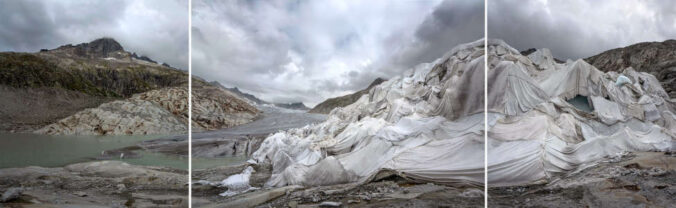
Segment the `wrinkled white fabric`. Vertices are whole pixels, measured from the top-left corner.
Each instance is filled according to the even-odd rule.
[[[484,97],[484,43],[482,39],[474,42],[457,46],[441,58],[431,63],[421,64],[377,86],[353,104],[332,110],[325,122],[271,134],[252,155],[252,162],[273,164],[272,177],[267,181],[266,186],[304,185],[311,186],[368,181],[381,170],[390,170],[412,179],[437,183],[481,185],[484,179],[483,171]]]
[[[584,164],[591,164],[606,156],[628,151],[674,151],[674,123],[673,104],[659,84],[650,74],[636,72],[630,68],[624,70],[625,77],[614,72],[604,73],[582,60],[570,61],[562,65],[556,65],[549,74],[532,70],[529,62],[515,50],[500,40],[489,40],[488,58],[493,67],[488,68],[488,77],[494,80],[509,79],[510,76],[518,77],[529,85],[522,85],[494,83],[489,82],[488,145],[488,183],[492,186],[511,186],[547,182],[558,176],[578,169]],[[593,112],[587,113],[564,101],[579,95],[590,97]],[[547,58],[537,57],[548,53],[544,52],[536,56],[529,56],[533,62],[540,64]],[[507,91],[514,89],[517,93],[493,93],[489,90],[503,88]],[[528,77],[521,75],[516,76],[503,72],[508,69],[514,72],[526,72]],[[625,84],[616,85],[616,80]],[[535,76],[545,76],[534,80]],[[545,92],[546,96],[542,96],[540,91]],[[517,108],[512,106],[526,106]]]

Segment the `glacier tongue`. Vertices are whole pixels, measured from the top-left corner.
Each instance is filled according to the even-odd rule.
[[[523,185],[550,181],[556,177],[595,162],[604,157],[611,156],[627,151],[674,151],[674,137],[676,133],[675,106],[654,76],[628,68],[620,74],[613,72],[604,73],[582,60],[572,61],[562,64],[549,61],[553,59],[547,49],[526,57],[500,40],[488,40],[488,118],[488,183],[492,186],[502,186]],[[578,108],[565,101],[578,96],[587,98],[594,111],[588,112]]]
[[[461,184],[482,185],[484,178],[484,130],[484,57],[485,53],[484,39],[457,46],[433,63],[421,64],[379,85],[351,105],[333,110],[325,122],[271,134],[251,157],[254,163],[272,163],[272,176],[265,185],[270,186],[301,185],[311,186],[358,182],[366,182],[381,170],[391,170],[404,177],[416,180],[449,184]]]

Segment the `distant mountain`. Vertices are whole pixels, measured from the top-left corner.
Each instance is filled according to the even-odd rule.
[[[256,104],[269,104],[268,102],[261,100],[253,95],[246,93],[240,91],[237,87],[229,88],[228,88],[224,86],[220,83],[216,81],[211,81],[213,82],[209,82],[213,85],[218,86],[233,93],[234,93],[239,96],[249,100],[250,101]]]
[[[343,96],[328,99],[321,103],[317,105],[308,112],[313,113],[328,114],[332,110],[337,107],[343,107],[351,104],[357,101],[362,95],[366,94],[374,87],[387,80],[381,78],[377,78],[366,88],[357,92]]]
[[[218,86],[235,94],[252,102],[259,105],[264,104],[268,104],[273,105],[277,107],[295,110],[308,110],[310,109],[301,102],[285,103],[273,103],[262,100],[253,95],[246,93],[240,91],[237,87],[229,88],[228,88],[224,86],[220,83],[216,81],[211,81],[213,82],[209,82],[213,85]]]
[[[296,110],[301,110],[306,111],[310,109],[301,102],[297,102],[293,103],[287,103],[289,104],[282,103],[278,103],[272,104],[277,107],[289,109]]]
[[[676,82],[674,82],[676,78],[676,40],[667,40],[663,42],[645,42],[631,45],[626,47],[609,50],[601,53],[597,55],[586,58],[585,60],[603,72],[613,71],[620,72],[626,68],[631,67],[640,72],[647,72],[655,76],[660,82],[665,90],[671,98],[676,98]]]

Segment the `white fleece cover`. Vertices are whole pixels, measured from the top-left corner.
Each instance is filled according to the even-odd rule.
[[[521,185],[547,182],[558,176],[591,165],[600,159],[626,151],[674,151],[675,131],[674,104],[654,77],[648,73],[638,72],[631,68],[627,68],[620,74],[613,72],[604,73],[582,60],[570,61],[564,64],[547,62],[553,57],[537,57],[552,55],[547,51],[532,54],[527,58],[500,40],[489,40],[488,49],[489,70],[488,135],[488,184],[493,187]],[[595,111],[588,113],[577,109],[565,101],[578,95],[588,96]],[[616,85],[617,79],[624,76],[629,79],[627,84]]]
[[[443,57],[431,63],[421,64],[379,85],[351,105],[332,110],[325,122],[271,134],[253,154],[251,161],[255,163],[271,163],[273,168],[272,175],[265,186],[305,185],[313,186],[367,181],[381,170],[391,170],[403,176],[422,181],[450,184],[481,185],[484,180],[484,93],[484,40],[456,46]]]

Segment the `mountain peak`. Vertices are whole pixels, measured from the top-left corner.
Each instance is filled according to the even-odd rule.
[[[105,38],[100,38],[88,43],[79,44],[78,46],[86,51],[91,54],[93,53],[94,54],[102,56],[107,56],[108,53],[118,51],[124,51],[124,49],[117,41],[112,38],[104,37]]]

